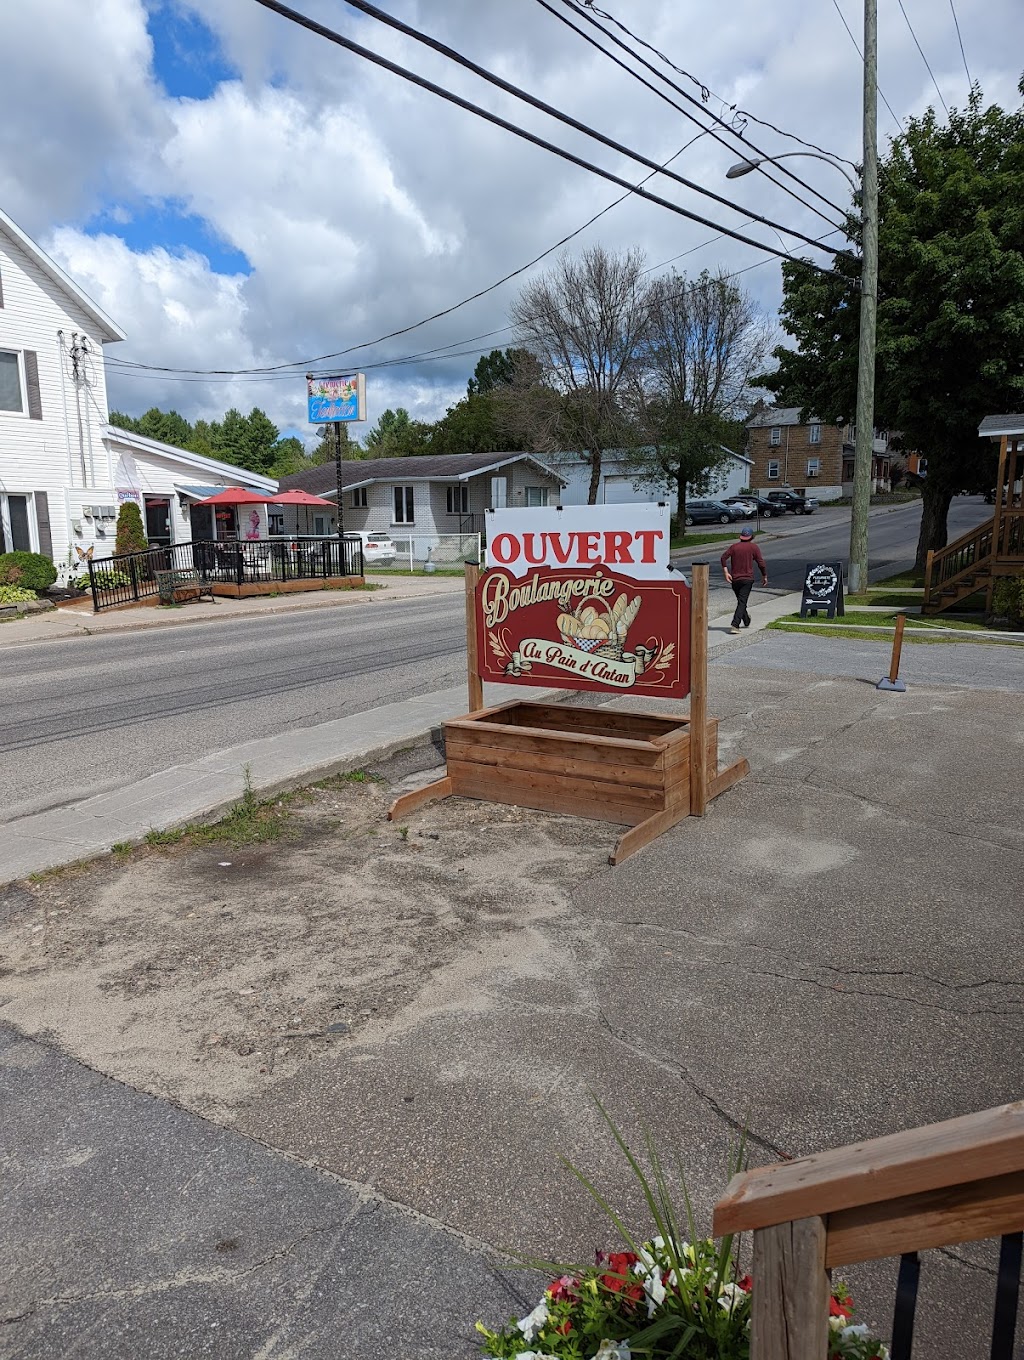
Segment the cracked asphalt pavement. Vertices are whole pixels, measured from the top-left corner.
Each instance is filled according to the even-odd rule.
[[[222,1126],[101,1075],[73,1058],[78,1031],[51,1006],[47,1045],[9,1033],[0,1053],[3,1158],[6,1231],[0,1357],[91,1356],[165,1355],[470,1358],[473,1321],[502,1322],[533,1286],[495,1271],[500,1250],[581,1260],[609,1242],[609,1228],[560,1158],[582,1168],[641,1231],[645,1208],[592,1098],[596,1095],[634,1147],[649,1130],[669,1161],[678,1152],[699,1221],[706,1225],[741,1135],[754,1163],[796,1156],[1019,1099],[1024,1075],[1024,837],[1018,809],[1024,714],[1018,692],[915,685],[903,696],[882,695],[862,679],[757,667],[752,645],[740,665],[712,665],[710,711],[719,718],[722,763],[745,754],[753,771],[733,790],[613,871],[601,863],[616,834],[608,825],[492,808],[454,800],[408,817],[409,862],[439,857],[430,877],[390,871],[378,907],[397,921],[417,900],[450,926],[445,883],[476,838],[478,863],[490,856],[486,929],[454,934],[410,995],[363,1028],[270,1076],[235,1074]],[[972,1245],[926,1256],[914,1360],[976,1353],[991,1319],[993,1251]],[[894,1262],[846,1272],[865,1320],[887,1333],[895,1281]],[[260,867],[261,900],[298,872],[283,847]],[[328,881],[312,837],[304,839],[301,866],[308,881]]]

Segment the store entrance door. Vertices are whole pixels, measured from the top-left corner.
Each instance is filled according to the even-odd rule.
[[[171,545],[170,504],[169,497],[147,496],[144,498],[146,535],[151,547],[161,546],[166,547]]]

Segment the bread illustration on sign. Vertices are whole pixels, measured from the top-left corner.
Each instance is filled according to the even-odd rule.
[[[584,651],[618,659],[622,656],[628,631],[640,609],[641,599],[638,595],[630,601],[624,591],[610,606],[600,600],[600,610],[589,604],[583,604],[575,614],[562,613],[558,616],[557,625],[563,641]]]

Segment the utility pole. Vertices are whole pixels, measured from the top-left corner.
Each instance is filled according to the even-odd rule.
[[[340,422],[334,421],[335,439],[336,484],[337,504],[337,531],[340,544],[344,538],[343,517],[343,502],[342,469],[341,463],[342,457],[342,442],[340,432]],[[343,554],[343,548],[339,547],[339,552]]]
[[[878,264],[877,74],[877,0],[864,0],[863,163],[861,206],[862,228],[862,258],[854,469],[851,523],[849,585],[852,594],[866,589],[868,582],[868,514],[870,503],[874,432],[874,406]]]

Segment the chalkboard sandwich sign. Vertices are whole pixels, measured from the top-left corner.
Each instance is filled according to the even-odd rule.
[[[844,564],[840,561],[810,563],[806,565],[801,601],[800,616],[815,615],[820,611],[827,611],[828,618],[843,616],[845,612],[843,591],[844,575]]]
[[[669,564],[669,511],[665,505],[630,505],[488,511],[486,570],[467,566],[467,646],[470,713],[443,725],[448,769],[444,779],[398,799],[388,814],[393,820],[432,798],[454,794],[627,824],[610,858],[616,864],[689,814],[703,815],[708,801],[748,773],[745,759],[719,772],[717,756],[717,722],[706,714],[707,564],[694,564],[694,589]],[[484,708],[483,680],[507,684],[678,699],[691,695],[690,716],[518,700]]]

